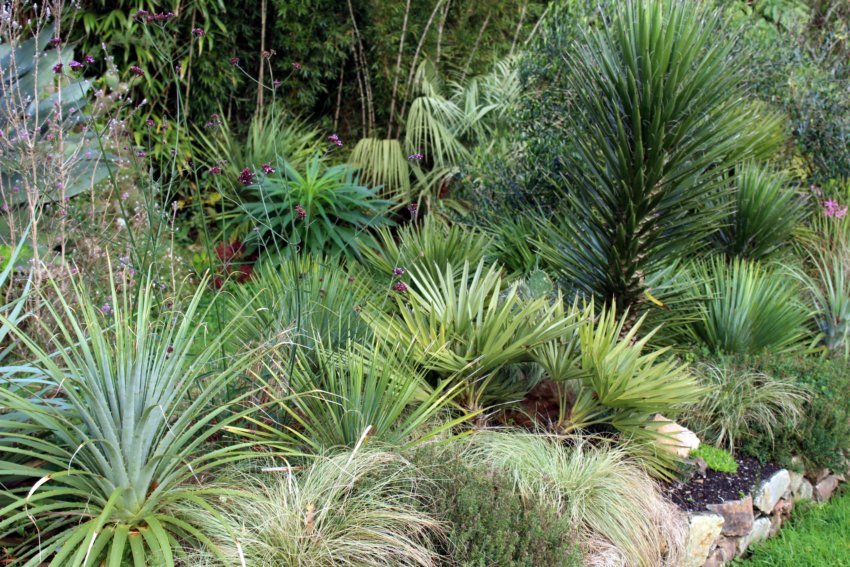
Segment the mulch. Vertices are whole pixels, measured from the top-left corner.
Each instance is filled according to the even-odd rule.
[[[674,482],[661,486],[672,500],[682,509],[688,511],[705,511],[706,505],[743,498],[763,481],[782,468],[772,463],[761,464],[757,459],[740,454],[735,456],[739,466],[737,474],[722,473],[710,470],[703,475],[698,472],[691,478],[684,482]]]

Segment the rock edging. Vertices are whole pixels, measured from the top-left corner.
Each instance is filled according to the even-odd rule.
[[[800,501],[813,499],[817,502],[825,502],[832,496],[839,484],[845,481],[845,477],[822,469],[808,479],[802,474],[784,469],[780,469],[763,482],[750,494],[738,500],[708,505],[706,511],[689,513],[689,530],[688,541],[682,567],[718,567],[744,554],[750,545],[761,542],[777,534],[796,503]]]

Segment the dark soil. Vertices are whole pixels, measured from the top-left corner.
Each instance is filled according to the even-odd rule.
[[[739,465],[737,474],[720,473],[709,469],[704,476],[698,472],[686,482],[675,482],[665,485],[668,495],[682,509],[688,511],[705,511],[706,505],[731,500],[737,500],[748,494],[763,480],[768,478],[781,468],[773,463],[761,464],[757,459],[742,455],[736,455],[736,459]]]

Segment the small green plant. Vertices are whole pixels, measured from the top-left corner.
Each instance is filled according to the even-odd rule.
[[[694,285],[689,288],[671,316],[686,321],[683,340],[703,345],[715,354],[749,355],[768,350],[777,354],[802,348],[807,335],[806,323],[810,314],[799,299],[794,280],[781,271],[769,268],[757,262],[746,261],[737,258],[728,263],[722,257],[695,263],[691,275]]]
[[[411,289],[398,294],[398,314],[376,313],[371,321],[375,333],[386,341],[412,345],[410,355],[417,364],[439,375],[440,379],[462,385],[458,400],[470,410],[480,410],[492,403],[520,399],[534,384],[509,382],[500,372],[506,365],[533,361],[533,348],[551,340],[566,336],[575,326],[573,314],[565,313],[560,297],[553,303],[546,297],[526,300],[521,297],[518,283],[506,287],[499,266],[488,266],[482,261],[473,271],[467,262],[460,271],[449,264],[434,277],[427,270],[414,267]]]
[[[434,482],[428,486],[432,512],[446,524],[446,538],[442,555],[450,558],[450,564],[459,567],[486,567],[495,565],[509,567],[579,567],[582,563],[573,528],[567,519],[560,517],[554,507],[535,496],[527,498],[515,491],[511,480],[503,473],[491,470],[483,472],[464,463],[452,447],[448,447],[445,452],[427,451],[417,457]]]
[[[745,451],[764,459],[772,460],[789,467],[794,456],[801,456],[806,470],[816,470],[828,468],[838,471],[847,471],[846,458],[850,444],[850,412],[846,400],[850,399],[850,369],[847,362],[842,359],[828,359],[812,357],[765,355],[748,363],[756,370],[786,381],[794,381],[809,389],[812,395],[800,406],[801,416],[795,421],[789,421],[780,415],[777,425],[772,428],[772,436],[763,434],[764,428],[760,426],[743,446]]]
[[[790,188],[787,176],[773,172],[765,167],[747,164],[736,174],[734,198],[732,202],[731,213],[726,225],[713,235],[718,248],[730,256],[737,256],[755,260],[764,258],[774,253],[789,241],[793,230],[802,219],[804,211],[803,202],[795,191]],[[723,207],[724,203],[717,203],[717,207]]]
[[[725,449],[702,443],[698,448],[690,452],[689,457],[702,459],[710,470],[725,473],[736,474],[738,470],[738,464],[730,452]]]

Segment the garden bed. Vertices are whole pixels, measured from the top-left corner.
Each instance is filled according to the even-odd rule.
[[[726,501],[737,500],[748,494],[764,479],[768,478],[781,468],[777,465],[770,463],[761,464],[757,459],[748,456],[740,455],[735,459],[738,463],[738,472],[733,474],[707,470],[704,474],[698,473],[686,482],[677,482],[666,485],[667,494],[681,509],[689,512],[706,510],[706,506]]]

